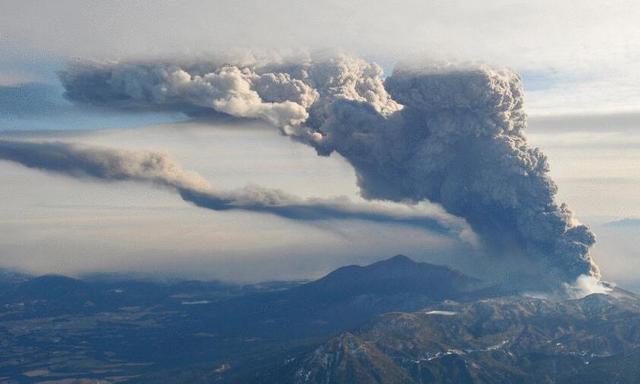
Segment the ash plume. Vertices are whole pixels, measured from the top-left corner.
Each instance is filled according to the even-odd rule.
[[[138,152],[91,146],[86,146],[60,142],[39,142],[0,140],[0,160],[5,160],[17,163],[27,167],[66,175],[78,178],[91,178],[108,181],[128,181],[145,182],[169,188],[182,189],[205,190],[209,188],[207,181],[194,172],[185,171],[163,154],[155,152]]]
[[[206,180],[196,173],[184,170],[165,154],[145,151],[129,151],[59,142],[28,142],[0,140],[0,160],[7,160],[27,167],[79,178],[87,178],[103,181],[128,181],[145,183],[170,189],[179,194],[182,199],[199,207],[217,211],[240,210],[270,214],[296,221],[353,220],[407,225],[444,234],[453,234],[474,245],[473,233],[463,221],[435,208],[422,205],[408,207],[404,205],[367,202],[357,203],[345,198],[323,199],[303,199],[279,190],[251,186],[237,190],[222,191],[213,189]]]
[[[423,201],[438,202],[447,212],[465,219],[479,236],[488,253],[498,260],[522,259],[539,266],[548,282],[573,281],[582,274],[599,278],[599,270],[588,252],[596,239],[587,226],[578,223],[566,205],[555,202],[557,187],[550,178],[548,161],[540,150],[529,145],[524,132],[527,124],[521,78],[512,71],[481,66],[400,66],[385,80],[379,66],[355,58],[341,56],[330,59],[222,64],[207,62],[182,64],[176,63],[125,63],[93,64],[72,68],[60,75],[70,100],[113,107],[170,109],[190,113],[199,108],[243,118],[258,118],[276,125],[282,132],[298,141],[313,146],[323,157],[337,152],[354,167],[362,196],[367,199],[412,204]]]
[[[399,107],[384,90],[381,67],[355,58],[341,56],[316,63],[308,59],[269,61],[248,58],[232,65],[230,61],[191,62],[147,62],[133,63],[77,62],[58,75],[66,91],[66,97],[76,102],[125,110],[166,110],[183,112],[190,115],[199,115],[208,113],[219,113],[241,118],[259,119],[275,125],[288,135],[304,135],[307,130],[300,131],[301,125],[326,120],[330,104],[339,98],[366,102],[382,113],[394,111]]]
[[[489,253],[501,257],[522,257],[536,262],[544,273],[544,283],[556,281],[573,281],[580,275],[599,277],[599,272],[588,251],[596,239],[588,227],[577,223],[567,206],[555,202],[557,187],[550,178],[547,159],[541,151],[528,145],[524,132],[526,125],[521,77],[509,70],[497,70],[482,66],[469,68],[443,67],[416,68],[412,67],[398,68],[385,82],[385,90],[403,107],[385,116],[366,103],[342,99],[332,103],[330,117],[314,129],[323,139],[311,142],[321,154],[339,153],[356,168],[360,190],[365,198],[398,201],[418,201],[427,200],[441,204],[448,212],[464,218],[481,238]]]

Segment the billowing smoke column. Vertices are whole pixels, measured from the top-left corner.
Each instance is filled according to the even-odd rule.
[[[399,69],[385,81],[386,90],[405,108],[386,116],[362,103],[344,100],[333,103],[331,117],[316,129],[324,136],[316,145],[321,153],[338,152],[356,168],[362,193],[367,198],[400,201],[418,201],[426,199],[439,203],[449,212],[464,218],[485,242],[489,252],[497,255],[522,256],[538,261],[551,279],[572,280],[582,274],[598,276],[599,272],[589,255],[589,249],[596,239],[587,227],[576,223],[566,205],[558,205],[554,200],[557,188],[548,175],[549,168],[547,160],[540,150],[528,146],[523,132],[526,127],[526,118],[523,108],[523,92],[520,78],[511,71],[480,67],[464,69],[441,68]]]
[[[103,181],[130,181],[151,184],[174,190],[186,201],[203,208],[219,211],[240,210],[271,214],[290,219],[302,221],[341,220],[361,220],[375,222],[407,225],[445,234],[458,235],[463,241],[474,242],[473,234],[464,221],[438,210],[434,206],[409,207],[398,204],[385,204],[369,202],[355,203],[345,198],[325,199],[302,199],[278,190],[253,187],[230,191],[215,190],[199,174],[184,170],[165,154],[145,151],[129,151],[59,142],[27,142],[0,140],[0,160],[8,160],[28,167],[79,178],[90,178]]]
[[[312,146],[323,156],[337,152],[351,163],[356,171],[361,192],[365,198],[411,203],[427,200],[441,204],[448,212],[464,218],[481,238],[488,252],[498,257],[521,257],[541,267],[550,281],[572,281],[581,274],[599,277],[599,271],[588,253],[596,238],[587,227],[576,222],[568,208],[555,202],[556,187],[548,175],[549,168],[546,158],[538,149],[529,147],[525,138],[526,116],[523,107],[523,91],[520,77],[508,70],[495,70],[482,66],[468,67],[434,66],[426,68],[406,67],[398,69],[384,82],[380,67],[358,59],[339,57],[326,60],[266,63],[253,62],[240,65],[204,63],[188,64],[169,63],[89,64],[73,67],[60,75],[69,98],[76,101],[122,108],[161,108],[196,113],[207,110],[243,118],[258,118],[276,125],[283,133]]]

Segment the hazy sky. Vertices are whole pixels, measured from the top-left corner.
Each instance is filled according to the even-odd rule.
[[[635,70],[640,62],[640,30],[637,25],[640,14],[640,4],[634,0],[598,1],[541,0],[536,2],[507,0],[473,1],[456,0],[364,1],[251,0],[247,1],[99,1],[65,0],[53,2],[3,0],[0,4],[0,66],[3,70],[0,81],[5,83],[52,78],[51,66],[70,58],[116,59],[155,56],[202,56],[230,49],[341,49],[377,60],[384,66],[390,66],[400,58],[414,57],[447,60],[476,60],[514,67],[527,76],[534,87],[548,89],[545,98],[530,94],[530,110],[542,113],[557,111],[631,109],[640,102],[640,77]]]
[[[529,138],[549,156],[553,176],[560,188],[559,199],[568,202],[580,220],[593,226],[600,239],[594,251],[606,277],[635,284],[640,265],[640,256],[632,241],[640,235],[640,220],[629,220],[622,225],[606,224],[623,218],[640,219],[640,112],[635,109],[640,103],[640,3],[632,1],[282,1],[59,1],[53,2],[0,0],[0,129],[2,137],[42,138],[165,151],[221,187],[240,187],[250,183],[279,188],[305,196],[357,196],[353,169],[340,157],[320,158],[310,148],[295,144],[261,123],[195,123],[178,114],[120,114],[79,108],[64,100],[56,74],[68,60],[83,59],[110,60],[167,57],[205,57],[228,50],[345,50],[378,62],[389,72],[399,60],[435,60],[478,61],[513,67],[523,75],[530,121]],[[0,161],[0,264],[40,272],[78,273],[96,270],[131,270],[247,280],[314,276],[345,263],[369,261],[403,252],[420,259],[464,266],[464,247],[451,238],[403,227],[349,222],[326,226],[302,225],[267,216],[233,212],[211,213],[188,205],[164,191],[124,183],[106,185],[49,175]]]

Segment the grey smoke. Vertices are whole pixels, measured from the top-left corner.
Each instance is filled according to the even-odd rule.
[[[164,154],[153,152],[137,152],[97,147],[92,147],[60,142],[36,142],[0,140],[0,159],[15,162],[30,168],[38,169],[67,175],[80,178],[92,178],[110,181],[131,181],[146,182],[169,188],[181,189],[206,190],[209,184],[196,173],[185,171],[173,162]]]
[[[548,161],[541,151],[528,145],[524,134],[526,119],[521,79],[514,72],[483,67],[465,68],[432,67],[428,68],[399,68],[385,82],[386,91],[404,107],[386,117],[362,102],[342,100],[333,103],[331,117],[315,129],[323,135],[323,140],[313,142],[321,154],[338,152],[355,167],[362,193],[366,198],[399,201],[406,200],[415,201],[428,200],[439,203],[450,213],[464,218],[484,241],[490,253],[498,255],[517,255],[538,261],[551,279],[570,281],[581,275],[599,276],[598,269],[588,253],[596,238],[587,227],[576,222],[566,205],[554,202],[557,188],[550,178]]]
[[[217,211],[240,210],[270,214],[299,221],[344,220],[361,220],[373,222],[408,225],[445,234],[456,234],[469,243],[474,241],[473,233],[463,221],[434,208],[429,209],[423,206],[406,207],[402,205],[365,202],[355,203],[345,198],[325,199],[302,199],[279,190],[269,189],[253,186],[238,190],[226,191],[215,190],[199,174],[184,170],[165,154],[145,151],[130,151],[60,142],[27,142],[0,140],[0,160],[10,161],[32,168],[79,178],[89,178],[104,181],[131,181],[151,184],[174,190],[186,201],[200,207]]]
[[[528,145],[524,132],[527,124],[521,78],[511,71],[480,66],[400,66],[385,80],[379,67],[359,59],[339,57],[330,59],[289,62],[282,60],[272,63],[250,62],[231,64],[126,63],[92,64],[69,69],[60,76],[70,99],[113,107],[173,109],[191,113],[195,107],[239,117],[259,118],[274,124],[285,134],[314,147],[320,155],[340,154],[355,168],[362,197],[404,203],[414,203],[427,200],[441,204],[449,213],[464,218],[479,235],[488,252],[498,258],[522,257],[539,265],[551,281],[573,281],[580,275],[599,277],[599,271],[588,251],[596,240],[589,228],[577,222],[566,205],[555,202],[556,186],[550,178],[548,161],[541,151]],[[218,79],[231,74],[236,81],[225,82]]]
[[[84,64],[76,64],[71,70],[61,73],[61,78],[68,97],[73,100],[126,109],[138,108],[161,108],[195,113],[208,110],[226,114],[237,117],[261,119],[280,127],[299,125],[308,118],[307,107],[314,102],[317,95],[314,90],[299,80],[293,79],[286,74],[267,74],[261,75],[250,69],[229,65],[223,65],[213,70],[197,68],[185,68],[171,64],[126,64],[120,65],[93,63],[92,65]]]
[[[302,123],[320,122],[326,119],[329,107],[336,99],[346,99],[366,102],[383,114],[397,110],[399,106],[384,91],[381,68],[362,60],[345,56],[341,56],[316,63],[307,59],[297,59],[296,63],[285,60],[265,62],[257,59],[244,59],[242,64],[230,64],[224,61],[173,63],[154,62],[148,63],[118,63],[84,62],[75,63],[59,74],[68,99],[83,103],[127,110],[159,109],[184,112],[188,114],[221,113],[240,118],[251,118],[263,120],[276,126],[289,135],[305,135],[299,131]]]

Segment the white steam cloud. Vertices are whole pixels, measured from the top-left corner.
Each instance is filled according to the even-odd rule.
[[[585,275],[580,275],[572,284],[566,283],[563,284],[564,292],[565,296],[574,299],[580,299],[592,294],[608,294],[613,291],[614,287],[611,283],[604,282],[593,276]]]
[[[189,63],[129,63],[87,64],[73,67],[60,75],[70,100],[120,108],[155,108],[177,110],[194,115],[206,111],[244,118],[258,118],[276,125],[285,134],[314,147],[321,156],[336,152],[349,161],[356,171],[362,197],[402,203],[428,201],[439,203],[451,214],[464,218],[480,237],[488,252],[497,257],[522,257],[540,266],[546,277],[540,284],[573,280],[582,275],[599,278],[599,272],[588,251],[596,239],[587,227],[577,223],[567,206],[555,202],[556,186],[550,178],[548,161],[541,151],[528,145],[524,132],[527,125],[521,79],[513,71],[479,66],[463,67],[449,66],[402,66],[385,80],[378,66],[348,56],[316,61],[308,60],[222,64],[211,62]]]

